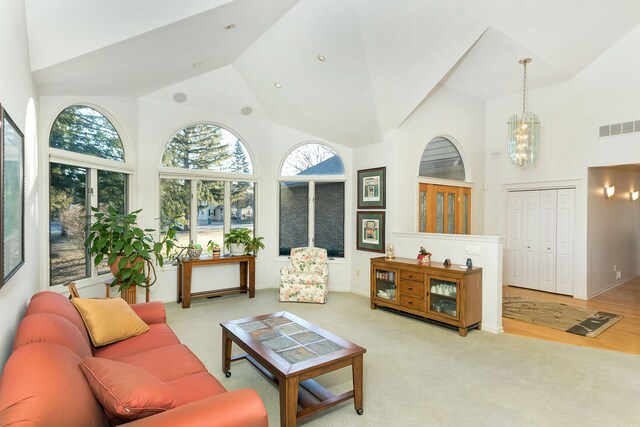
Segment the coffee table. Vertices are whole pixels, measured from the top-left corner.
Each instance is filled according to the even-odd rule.
[[[228,379],[231,375],[230,366],[232,361],[247,360],[279,387],[281,426],[295,426],[298,420],[353,398],[355,410],[359,415],[363,415],[363,355],[367,350],[287,312],[279,312],[221,323],[222,331],[222,369]],[[352,367],[353,390],[335,396],[311,378],[348,366]],[[237,356],[231,357],[233,342],[247,353]]]

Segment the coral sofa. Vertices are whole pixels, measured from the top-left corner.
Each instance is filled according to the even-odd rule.
[[[83,427],[116,425],[126,422],[107,413],[96,399],[80,367],[87,360],[107,362],[103,359],[124,363],[138,371],[143,370],[145,375],[151,374],[162,382],[164,387],[176,396],[173,408],[129,422],[130,426],[218,426],[222,427],[249,426],[268,426],[267,414],[261,399],[254,390],[246,389],[228,392],[206,369],[199,359],[185,346],[181,344],[176,336],[165,322],[164,306],[160,303],[148,303],[131,306],[137,314],[151,328],[143,334],[99,348],[93,347],[82,319],[73,304],[61,294],[46,291],[34,295],[19,326],[14,343],[14,350],[4,368],[0,382],[0,426],[79,426]]]

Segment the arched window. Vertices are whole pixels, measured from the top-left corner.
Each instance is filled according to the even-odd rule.
[[[450,140],[444,137],[439,136],[429,142],[422,155],[419,171],[419,176],[461,181],[465,181],[465,169],[463,160],[458,150]]]
[[[279,255],[288,256],[293,247],[315,246],[327,249],[329,257],[344,257],[345,174],[343,164],[339,156],[331,148],[319,143],[307,143],[296,148],[287,154],[282,164],[279,181]]]
[[[115,127],[102,113],[91,107],[83,105],[73,105],[62,110],[53,123],[49,134],[49,189],[50,243],[49,247],[50,261],[50,285],[55,286],[93,277],[110,272],[106,263],[94,267],[84,247],[84,236],[91,205],[106,209],[110,205],[123,214],[127,209],[128,176],[131,171],[125,164],[125,155],[122,141]]]
[[[161,221],[164,225],[175,219],[180,223],[178,235],[179,244],[184,246],[192,242],[206,246],[210,240],[223,247],[223,236],[230,228],[248,228],[253,236],[255,220],[255,194],[256,186],[253,176],[253,166],[250,155],[245,145],[238,136],[226,129],[210,123],[196,123],[182,129],[172,136],[166,145],[162,156],[160,181]],[[196,200],[195,205],[190,202]]]
[[[452,141],[445,137],[439,136],[430,141],[422,155],[419,168],[419,176],[430,178],[434,182],[426,182],[420,181],[418,198],[419,212],[419,231],[454,234],[470,234],[470,226],[471,187],[463,183],[466,179],[466,174],[464,162],[460,153]]]

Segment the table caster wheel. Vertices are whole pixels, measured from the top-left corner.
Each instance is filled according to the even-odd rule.
[[[363,408],[359,408],[361,409],[357,409],[356,412],[359,415],[363,415],[364,411]]]
[[[232,372],[228,371],[226,372],[225,373],[225,377],[227,378],[231,377],[231,373]]]

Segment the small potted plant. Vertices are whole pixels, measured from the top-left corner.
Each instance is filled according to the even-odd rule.
[[[221,254],[221,250],[219,244],[213,241],[214,240],[209,240],[207,246],[208,251],[215,257],[216,256],[220,256]]]
[[[250,239],[249,243],[246,244],[245,249],[245,254],[248,255],[252,255],[257,256],[257,254],[260,250],[265,248],[265,244],[261,241],[265,238],[261,237],[254,237]]]
[[[231,229],[228,233],[224,234],[224,246],[228,248],[232,256],[239,256],[245,254],[245,248],[251,241],[250,230],[246,228],[237,228],[235,229]]]
[[[201,245],[199,244],[190,244],[188,248],[187,249],[187,256],[191,259],[198,259],[201,255],[203,250]]]
[[[429,263],[431,259],[431,253],[427,251],[424,247],[420,246],[419,252],[418,253],[417,258],[420,263]]]

